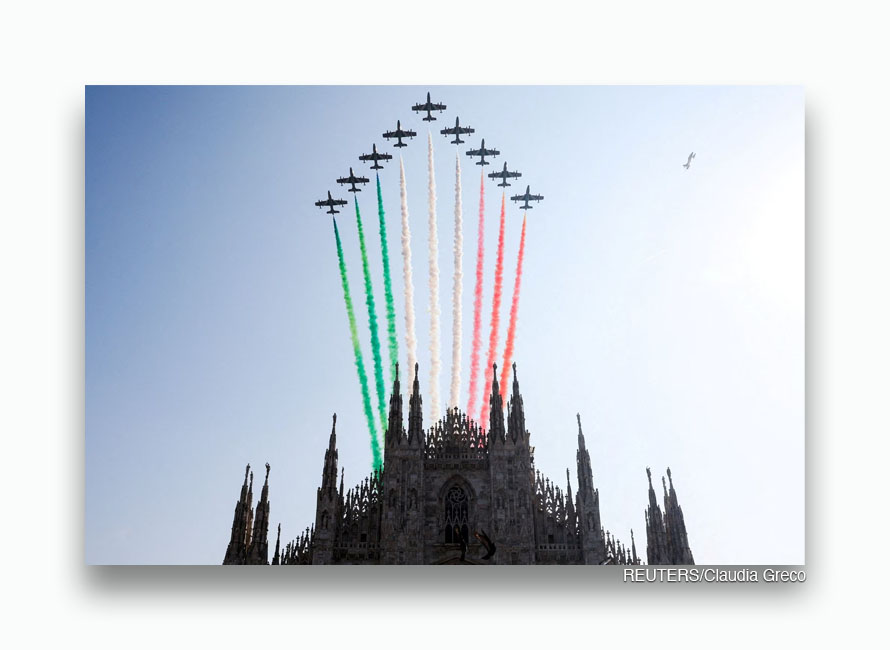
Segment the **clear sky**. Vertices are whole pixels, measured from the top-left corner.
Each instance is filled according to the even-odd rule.
[[[451,278],[455,147],[437,132],[459,117],[477,130],[461,148],[464,216],[463,404],[468,383],[479,171],[462,152],[482,139],[502,152],[486,173],[506,162],[524,174],[511,188],[542,193],[546,199],[530,211],[515,357],[538,469],[564,486],[567,466],[575,488],[576,411],[582,418],[605,526],[627,543],[631,527],[644,554],[647,465],[658,479],[670,465],[697,563],[804,563],[804,92],[799,87],[87,87],[86,96],[86,562],[220,564],[245,466],[271,462],[271,537],[278,522],[287,541],[312,522],[331,416],[337,411],[340,460],[350,486],[368,474],[371,458],[340,285],[330,217],[312,204],[327,192],[351,199],[333,180],[352,169],[374,179],[356,156],[377,149],[397,154],[380,136],[399,120],[419,133],[404,154],[412,228],[420,379],[428,401],[426,123],[409,109],[429,91],[449,109],[433,124],[438,194],[443,398],[447,398],[451,363]],[[405,358],[399,220],[398,161],[381,171],[402,362]],[[355,217],[348,205],[338,217],[367,365],[371,365]],[[381,328],[386,329],[375,195],[371,187],[360,193]],[[500,190],[487,177],[485,331],[489,317]],[[522,213],[508,206],[501,346],[504,340]],[[697,153],[689,172],[681,167],[690,151]]]

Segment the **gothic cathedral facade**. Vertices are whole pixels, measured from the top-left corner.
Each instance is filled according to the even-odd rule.
[[[505,413],[495,371],[491,389],[489,424],[487,432],[458,409],[452,409],[428,430],[423,429],[421,395],[416,365],[405,427],[398,368],[390,400],[382,471],[374,472],[355,487],[345,492],[342,471],[339,476],[335,417],[325,456],[321,485],[317,491],[315,523],[281,549],[280,525],[271,564],[640,564],[633,534],[628,548],[603,527],[600,519],[599,490],[594,486],[590,458],[578,416],[577,491],[573,493],[568,474],[565,492],[534,468],[534,453],[525,424],[524,407],[514,363],[512,389]],[[658,505],[649,469],[649,503],[646,513],[646,561],[650,564],[694,564],[683,516],[668,468],[669,490],[665,480],[663,509]],[[268,564],[269,464],[258,504],[253,508],[253,476],[248,467],[235,510],[230,541],[222,564]]]

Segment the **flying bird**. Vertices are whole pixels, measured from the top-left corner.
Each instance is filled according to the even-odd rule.
[[[682,166],[687,170],[690,168],[691,162],[695,157],[695,152],[691,152],[688,157],[688,158],[687,162],[683,165]]]

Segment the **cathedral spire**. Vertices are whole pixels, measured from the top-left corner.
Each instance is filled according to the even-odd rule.
[[[523,401],[520,394],[515,361],[512,365],[513,373],[513,377],[512,394],[508,406],[508,433],[513,442],[525,438],[526,430]]]
[[[490,411],[489,434],[491,442],[505,442],[504,418],[503,407],[503,399],[500,393],[497,378],[497,363],[493,364],[493,375],[490,398]]]
[[[336,442],[336,413],[334,413],[332,419],[332,428],[329,440],[329,445],[325,453],[322,483],[320,489],[328,498],[332,498],[336,489],[336,484],[338,469],[338,452]]]
[[[277,534],[275,550],[272,562],[272,565],[280,565],[280,541],[281,529],[281,525],[279,522],[277,530]]]
[[[423,429],[422,398],[420,393],[419,372],[419,364],[415,363],[414,375],[412,393],[409,402],[409,416],[408,439],[408,444],[418,444],[422,446],[423,442]]]
[[[388,424],[384,439],[387,446],[392,446],[401,442],[403,434],[402,398],[400,390],[399,366],[396,362],[395,371],[395,376],[390,402]]]
[[[250,465],[248,464],[245,470],[245,474],[238,501],[236,503],[234,513],[230,539],[223,562],[224,565],[239,564],[245,564],[247,559],[247,550],[250,540],[252,517],[252,497],[249,484],[250,472]]]
[[[270,463],[265,464],[266,471],[264,484],[262,488],[260,500],[256,508],[255,519],[253,525],[253,531],[247,556],[247,564],[268,564],[268,532],[270,504],[268,498],[269,486],[268,482],[270,470]]]
[[[671,564],[667,543],[667,536],[664,520],[661,509],[658,505],[654,489],[652,484],[651,471],[648,467],[646,468],[648,483],[649,506],[646,513],[647,543],[647,560],[649,564],[654,565]]]
[[[664,511],[664,519],[669,557],[672,564],[694,564],[693,556],[689,546],[684,517],[672,481],[669,468],[667,469],[668,477],[671,481],[669,493],[666,493]]]

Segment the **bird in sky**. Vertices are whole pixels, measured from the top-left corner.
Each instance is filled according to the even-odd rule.
[[[691,162],[695,157],[695,152],[691,152],[688,157],[688,158],[687,162],[683,165],[682,166],[687,170],[690,168]]]

